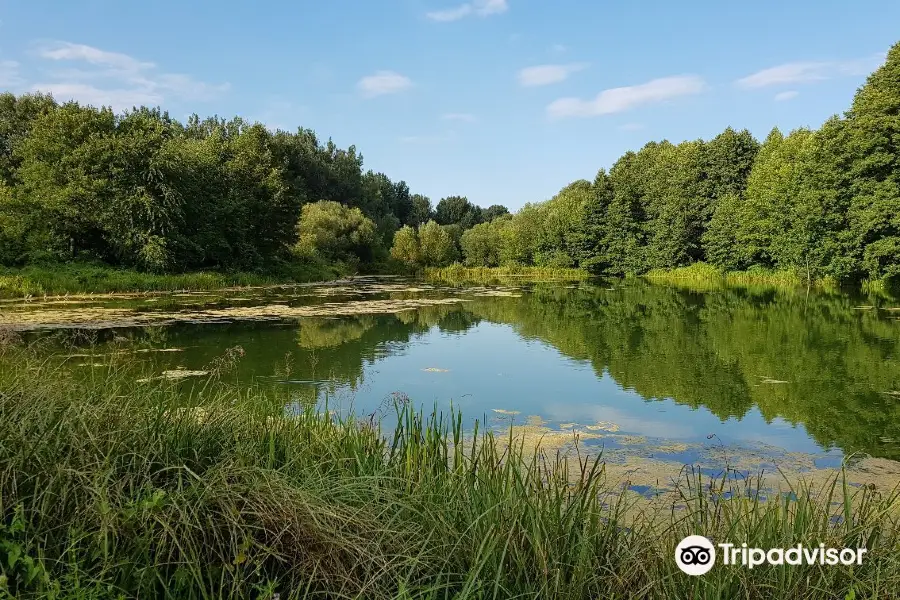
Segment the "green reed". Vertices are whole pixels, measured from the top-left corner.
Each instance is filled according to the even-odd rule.
[[[189,290],[194,291],[203,291],[234,287],[260,286],[291,282],[319,281],[337,278],[342,272],[337,266],[314,263],[281,264],[263,272],[196,272],[163,274],[149,273],[128,269],[120,269],[93,263],[75,263],[41,266],[29,266],[17,269],[0,267],[0,297],[20,297],[71,294],[106,293],[124,293]]]

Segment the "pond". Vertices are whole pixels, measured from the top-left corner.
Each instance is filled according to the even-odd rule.
[[[459,407],[469,424],[477,417],[501,432],[512,424],[537,430],[548,443],[566,444],[576,435],[583,447],[600,449],[614,459],[618,450],[628,449],[630,456],[682,464],[733,452],[730,463],[753,471],[792,461],[800,471],[839,465],[844,457],[855,454],[876,459],[900,459],[900,309],[892,300],[813,291],[734,288],[689,289],[634,280],[452,287],[388,278],[364,278],[335,284],[123,297],[81,297],[0,304],[0,326],[10,327],[59,354],[72,369],[102,369],[109,353],[128,351],[144,364],[149,377],[167,377],[189,387],[232,347],[242,350],[227,376],[236,381],[270,386],[288,397],[287,410],[315,401],[342,413],[390,415],[391,402],[408,400],[422,409]]]

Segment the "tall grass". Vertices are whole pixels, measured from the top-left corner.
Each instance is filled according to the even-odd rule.
[[[797,272],[788,270],[754,269],[746,271],[724,271],[707,263],[699,262],[691,265],[669,269],[652,269],[642,276],[652,281],[674,284],[688,284],[695,289],[712,289],[724,286],[783,288],[790,289],[810,286],[830,290],[836,290],[840,285],[834,278],[826,277],[810,280]]]
[[[178,274],[157,274],[90,263],[70,263],[42,266],[34,265],[21,268],[0,268],[0,296],[14,297],[90,293],[117,293],[188,290],[194,291],[211,290],[224,288],[268,285],[291,282],[319,281],[336,278],[341,272],[338,267],[316,263],[281,264],[264,273],[238,272],[193,272]]]
[[[513,281],[532,281],[536,282],[549,281],[577,281],[590,279],[591,275],[584,270],[567,268],[522,266],[517,265],[498,267],[466,267],[458,263],[446,267],[438,268],[425,268],[424,273],[424,278],[429,281],[444,283],[498,283]]]
[[[218,377],[241,353],[212,365],[210,379],[192,384],[159,382],[136,384],[140,368],[113,358],[106,368],[76,373],[9,343],[0,360],[0,586],[11,598],[123,598],[324,598],[811,598],[892,597],[900,587],[900,567],[895,492],[849,488],[836,478],[825,490],[796,487],[797,501],[776,497],[766,502],[743,488],[734,490],[734,500],[722,500],[729,481],[687,474],[680,487],[684,510],[643,515],[613,493],[617,482],[608,481],[600,458],[524,451],[524,445],[506,445],[476,425],[466,430],[458,412],[423,414],[405,403],[395,404],[397,426],[383,432],[377,420],[342,419],[308,406],[285,415],[283,398],[255,387],[230,385]],[[688,533],[766,548],[803,543],[869,548],[862,566],[715,567],[708,575],[692,578],[678,571],[673,559],[675,544]]]

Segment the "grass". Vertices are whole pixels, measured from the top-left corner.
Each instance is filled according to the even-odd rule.
[[[458,262],[447,267],[437,268],[425,268],[424,273],[424,278],[429,281],[444,283],[464,283],[469,282],[478,283],[507,282],[511,280],[540,282],[545,281],[577,281],[590,279],[591,275],[585,271],[578,269],[551,267],[518,266],[490,267],[466,267]]]
[[[236,348],[207,367],[208,381],[134,383],[143,374],[136,364],[110,357],[107,370],[72,371],[19,346],[14,333],[6,331],[0,365],[0,596],[22,598],[274,598],[445,599],[454,598],[854,598],[895,596],[900,588],[900,560],[894,491],[849,488],[838,477],[824,490],[795,487],[796,501],[778,496],[766,502],[740,488],[732,500],[720,500],[727,483],[687,473],[681,485],[683,509],[652,519],[607,496],[612,487],[598,458],[562,456],[504,446],[477,426],[465,433],[460,413],[424,415],[399,401],[396,427],[383,432],[378,421],[341,419],[309,406],[285,417],[285,398],[253,387],[230,384],[222,376],[242,354]],[[675,544],[690,533],[764,548],[805,544],[869,549],[862,566],[715,567],[708,575],[693,578],[679,572],[673,559]]]
[[[236,287],[268,285],[281,283],[319,281],[337,278],[343,273],[339,267],[316,263],[282,264],[264,273],[232,272],[194,272],[179,274],[156,274],[127,269],[121,269],[93,263],[69,263],[63,264],[26,266],[22,268],[0,268],[0,296],[15,297],[91,293],[119,293],[186,290],[197,291]]]
[[[723,271],[707,263],[699,262],[692,265],[670,269],[652,269],[642,276],[652,281],[677,284],[688,283],[695,287],[707,285],[711,288],[727,285],[749,287],[766,287],[787,288],[806,287],[809,283],[806,278],[792,271],[763,269],[754,269],[746,271]],[[811,281],[812,286],[828,289],[836,288],[838,283],[829,277]]]

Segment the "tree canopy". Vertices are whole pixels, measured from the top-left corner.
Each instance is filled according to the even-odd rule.
[[[407,183],[363,168],[363,157],[354,146],[342,150],[330,140],[322,142],[312,130],[271,131],[259,123],[192,116],[183,124],[159,109],[140,107],[120,114],[74,102],[57,103],[51,96],[39,94],[12,95],[0,93],[0,264],[17,265],[38,261],[99,260],[111,265],[159,271],[179,271],[207,268],[254,269],[298,257],[363,263],[385,259],[396,231],[405,225],[417,227],[437,217],[428,198],[411,192]],[[466,201],[464,213],[453,222],[465,229],[480,221],[481,208]],[[508,211],[495,205],[492,215]]]
[[[592,182],[580,180],[568,185],[549,201],[527,205],[495,228],[491,219],[467,232],[460,243],[467,265],[510,264],[572,266],[607,275],[627,275],[706,262],[725,270],[768,268],[792,271],[810,278],[831,277],[840,281],[900,277],[900,47],[897,43],[888,54],[886,62],[867,79],[844,116],[831,118],[817,130],[800,128],[785,135],[775,128],[761,144],[746,130],[727,129],[710,140],[652,141],[637,151],[628,151],[607,170],[600,170]],[[444,198],[437,212],[437,222],[448,223],[474,218],[464,198]]]

